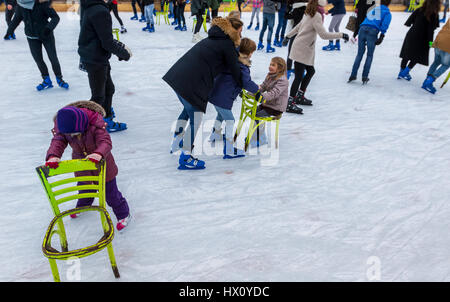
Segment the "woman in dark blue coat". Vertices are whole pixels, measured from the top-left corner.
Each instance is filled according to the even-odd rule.
[[[205,113],[208,101],[208,97],[213,88],[215,77],[224,71],[229,70],[232,76],[242,87],[241,73],[236,50],[240,43],[240,34],[242,30],[243,23],[238,19],[217,17],[212,20],[211,27],[208,33],[208,38],[202,40],[193,47],[174,64],[164,76],[163,80],[167,82],[176,93],[184,108],[178,119],[172,145],[172,152],[178,150],[181,144],[183,149],[179,159],[179,169],[201,169],[205,168],[205,162],[195,159],[191,154],[196,134],[200,124],[203,113]],[[185,128],[189,119],[190,125],[190,130],[186,132],[188,136],[184,140]]]

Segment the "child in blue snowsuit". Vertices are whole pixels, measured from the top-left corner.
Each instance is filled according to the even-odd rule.
[[[217,115],[211,135],[209,140],[213,143],[217,140],[222,140],[221,127],[224,120],[225,122],[224,149],[224,159],[229,158],[235,158],[244,156],[244,151],[238,149],[233,146],[234,117],[231,109],[234,101],[241,91],[243,89],[244,89],[254,94],[258,92],[259,86],[251,80],[250,72],[251,56],[256,49],[256,43],[250,39],[244,37],[241,41],[239,48],[239,60],[242,77],[242,87],[234,80],[230,73],[225,72],[216,77],[213,89],[209,96],[208,102],[212,103],[216,109]]]

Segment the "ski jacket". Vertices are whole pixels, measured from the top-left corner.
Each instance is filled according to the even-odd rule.
[[[168,71],[163,78],[174,91],[199,110],[206,112],[209,95],[214,86],[214,78],[224,71],[229,70],[234,80],[242,87],[241,72],[238,59],[238,54],[236,50],[240,43],[240,35],[226,18],[218,17],[211,20],[211,27],[208,32],[208,38],[203,39],[194,46],[177,61]]]
[[[124,60],[128,60],[130,55],[123,45],[116,40],[113,39],[112,28],[112,21],[108,5],[102,0],[81,0],[81,25],[78,43],[78,54],[79,52],[81,62],[86,63],[102,65],[107,65],[112,54],[113,54]]]
[[[277,79],[276,76],[268,75],[260,87],[260,91],[265,101],[261,106],[266,107],[281,113],[286,111],[289,95],[289,82],[286,76],[284,75]]]
[[[50,2],[47,0],[40,0],[35,2],[34,6],[32,10],[26,9],[18,5],[17,5],[13,19],[8,27],[7,34],[13,34],[18,25],[23,21],[25,29],[24,30],[27,38],[45,40],[50,37],[60,20],[60,19],[56,11],[50,6]]]
[[[103,119],[105,112],[103,108],[95,102],[89,101],[79,101],[66,106],[73,106],[81,109],[87,114],[89,121],[88,129],[79,137],[77,136],[73,137],[68,134],[63,134],[58,131],[56,115],[54,119],[54,128],[52,129],[53,137],[46,155],[46,161],[51,157],[56,157],[61,158],[68,144],[72,149],[72,159],[83,159],[88,155],[94,153],[99,153],[106,162],[106,173],[105,177],[107,182],[115,178],[118,173],[118,168],[111,152],[112,144],[110,136],[105,128],[106,124]],[[75,176],[99,175],[93,171],[84,171],[82,172],[76,172]]]
[[[222,108],[232,110],[233,103],[243,88],[244,89],[254,94],[259,90],[258,85],[251,80],[250,69],[251,61],[247,58],[240,54],[239,60],[240,64],[240,68],[242,77],[242,87],[235,81],[230,71],[229,70],[222,73],[217,76],[214,81],[214,87],[209,97],[208,101],[213,104]]]

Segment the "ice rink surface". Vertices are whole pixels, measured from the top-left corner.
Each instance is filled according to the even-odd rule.
[[[134,220],[124,234],[116,234],[113,244],[122,281],[371,281],[450,281],[449,238],[450,192],[450,84],[432,95],[420,89],[429,67],[419,66],[413,69],[411,82],[396,79],[400,66],[399,51],[408,28],[403,25],[409,14],[394,12],[391,25],[382,44],[376,48],[368,86],[361,86],[361,66],[358,81],[346,84],[358,46],[344,43],[340,52],[325,52],[320,49],[329,42],[318,39],[316,51],[316,73],[306,93],[315,106],[304,108],[304,115],[284,114],[280,126],[280,148],[234,160],[226,160],[208,149],[207,140],[215,114],[214,108],[209,105],[199,137],[205,142],[199,158],[206,161],[206,169],[201,171],[178,171],[178,157],[170,154],[171,128],[182,108],[173,91],[161,78],[174,62],[192,46],[192,19],[186,11],[188,32],[180,32],[165,24],[156,25],[156,32],[151,34],[140,30],[145,24],[129,20],[131,13],[120,13],[129,32],[119,38],[133,50],[133,56],[128,63],[111,58],[112,76],[116,89],[113,105],[118,121],[129,123],[127,131],[112,134],[114,156],[119,167],[118,186],[128,201]],[[50,266],[40,250],[44,233],[52,217],[51,210],[34,168],[42,164],[51,138],[52,119],[59,108],[71,102],[90,98],[87,75],[78,69],[77,42],[80,24],[72,13],[60,13],[61,20],[55,32],[58,52],[65,80],[71,85],[68,92],[58,87],[39,93],[34,88],[42,80],[29,52],[22,23],[16,31],[17,41],[0,41],[0,84],[1,98],[0,157],[4,159],[1,170],[0,235],[2,250],[0,281],[52,281]],[[115,281],[105,250],[80,261],[80,275],[73,275],[74,262],[58,262],[62,281]],[[68,222],[69,248],[80,247],[99,240],[98,217],[87,214]],[[254,81],[260,84],[266,75],[271,57],[288,55],[286,46],[272,54],[255,52],[251,72]],[[243,13],[244,35],[258,42],[259,32],[246,29],[251,13]],[[238,120],[241,102],[239,98],[232,109]],[[344,28],[350,14],[348,12],[340,28]],[[68,148],[63,159],[69,159],[71,152]],[[325,27],[330,22],[331,16],[325,16]],[[434,85],[440,87],[442,77]],[[430,50],[430,62],[435,55]],[[2,20],[1,31],[6,31]],[[55,237],[54,246],[59,247]]]

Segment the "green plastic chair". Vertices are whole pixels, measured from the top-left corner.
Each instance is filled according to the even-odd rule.
[[[96,253],[105,248],[107,248],[112,269],[115,277],[120,277],[115,258],[112,245],[112,241],[114,237],[114,226],[110,217],[105,207],[105,161],[96,164],[86,159],[76,160],[61,161],[57,169],[51,169],[46,166],[40,166],[36,168],[37,173],[44,188],[55,216],[50,223],[43,240],[42,249],[44,256],[48,258],[55,282],[60,282],[60,278],[56,262],[56,260],[66,260],[72,257],[82,258]],[[103,229],[103,235],[97,243],[87,247],[69,251],[66,233],[63,221],[63,218],[69,215],[89,211],[96,211],[100,213],[101,222]],[[99,202],[99,206],[90,206],[75,208],[60,213],[59,205],[66,202],[79,199],[81,198],[98,198]],[[98,176],[82,176],[74,177],[72,173],[82,171],[93,171],[98,170]],[[61,252],[51,246],[53,234],[58,234],[61,247]],[[55,176],[69,174],[67,178],[51,182],[48,180]],[[79,193],[80,190],[90,190],[95,191],[88,193]],[[61,188],[59,186],[75,183],[73,186]],[[74,192],[76,193],[60,198],[60,195],[66,194]],[[78,182],[88,183],[78,186]]]
[[[113,34],[115,34],[118,41],[120,40],[119,37],[119,29],[117,28],[113,28],[112,31]]]
[[[169,2],[166,1],[163,7],[162,11],[157,11],[156,14],[157,24],[160,25],[160,21],[161,17],[163,17],[166,24],[170,24],[170,21],[168,17],[169,7]]]
[[[223,7],[224,17],[228,16],[228,15],[231,11],[238,10],[237,5],[237,1],[235,0],[236,1],[231,0],[229,3],[229,5]]]
[[[207,9],[205,9],[205,14],[203,16],[203,21],[202,25],[205,32],[207,32],[207,26],[206,21],[207,13]],[[195,16],[193,20],[192,33],[194,30],[197,22],[197,18]]]
[[[409,12],[413,12],[414,11],[423,5],[424,1],[425,0],[419,0],[419,2],[416,2],[416,0],[410,0],[410,4],[408,10]]]
[[[280,121],[282,114],[276,116],[264,117],[256,117],[256,111],[258,106],[263,100],[261,95],[257,101],[254,95],[250,93],[245,90],[242,90],[242,100],[241,111],[239,121],[234,138],[234,142],[239,135],[243,125],[246,120],[250,118],[250,124],[246,139],[245,144],[244,150],[247,151],[251,138],[258,127],[268,122],[276,122],[275,141],[275,148],[278,148],[279,132],[279,127]],[[260,123],[256,123],[257,120]]]

